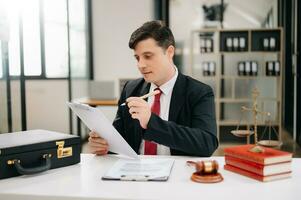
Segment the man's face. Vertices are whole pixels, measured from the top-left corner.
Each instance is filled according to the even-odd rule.
[[[143,76],[146,82],[151,82],[159,86],[163,84],[167,81],[170,69],[172,65],[172,59],[174,51],[174,49],[171,45],[166,51],[162,47],[158,46],[155,40],[151,38],[149,38],[139,42],[136,46],[134,50],[135,55],[134,55],[137,61],[137,65],[139,70]]]

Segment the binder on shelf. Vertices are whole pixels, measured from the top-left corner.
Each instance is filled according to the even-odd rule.
[[[266,52],[275,51],[280,51],[281,48],[280,43],[281,32],[280,29],[266,29],[264,30],[251,30],[251,51],[268,51]]]
[[[250,76],[251,74],[251,63],[248,61],[246,61],[245,64],[245,74],[246,76]]]
[[[257,62],[253,61],[251,63],[251,73],[253,76],[257,76],[258,74],[258,66]]]
[[[243,76],[244,74],[245,69],[245,65],[244,62],[239,62],[238,65],[238,74],[239,76]]]

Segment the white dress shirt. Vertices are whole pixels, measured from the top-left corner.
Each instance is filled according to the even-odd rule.
[[[161,119],[168,121],[169,117],[169,112],[170,104],[173,88],[177,79],[178,75],[178,71],[176,67],[174,67],[175,69],[175,73],[173,77],[168,81],[159,87],[162,92],[161,96],[160,97],[160,115],[159,115]],[[170,148],[166,146],[159,144],[157,144],[157,155],[170,155]],[[142,142],[140,146],[140,152],[139,152],[142,156],[144,153],[144,140],[142,140]],[[154,100],[154,96],[152,96],[148,98],[148,103],[150,106],[152,105]],[[149,92],[154,91],[154,89],[158,88],[155,84],[151,83],[150,89]]]

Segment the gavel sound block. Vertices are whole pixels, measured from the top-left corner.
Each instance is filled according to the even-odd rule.
[[[214,161],[196,161],[198,162],[191,161],[187,161],[187,164],[195,166],[196,172],[193,173],[191,177],[191,180],[196,182],[205,183],[215,183],[223,181],[223,177],[222,176],[218,171],[219,166],[216,160],[212,160]]]

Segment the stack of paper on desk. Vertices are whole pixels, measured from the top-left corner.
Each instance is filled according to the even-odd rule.
[[[118,160],[102,178],[104,180],[115,180],[138,181],[166,181],[170,174],[174,161],[173,159],[153,158],[144,158],[140,160],[128,160],[122,159]]]
[[[99,109],[88,106],[88,105],[76,103],[72,103],[68,102],[68,105],[72,110],[85,124],[89,129],[96,132],[109,143],[109,151],[123,155],[133,158],[138,159],[138,155],[136,153],[129,145],[113,126],[111,123],[104,115]]]

